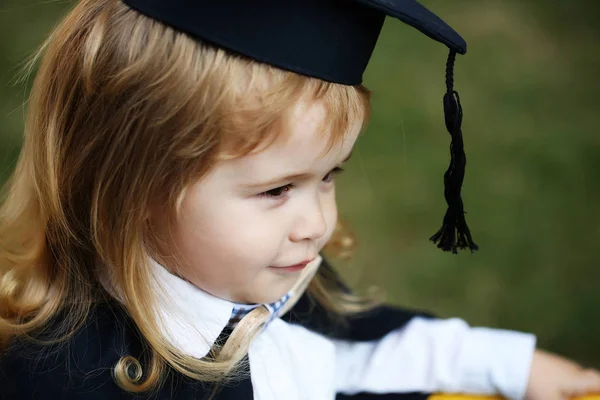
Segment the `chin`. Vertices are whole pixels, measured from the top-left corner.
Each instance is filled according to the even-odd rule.
[[[252,304],[268,304],[273,303],[277,301],[283,297],[287,292],[288,291],[283,291],[281,294],[277,293],[270,294],[265,294],[260,296],[256,296],[252,298],[252,300],[247,302],[247,303]]]
[[[264,279],[259,284],[252,287],[246,287],[243,293],[239,293],[239,299],[233,300],[237,302],[248,304],[268,304],[273,303],[279,300],[291,290],[298,278],[298,276],[294,274],[290,274],[290,276],[283,279],[279,276],[274,279]]]
[[[290,285],[283,287],[279,290],[275,288],[266,292],[262,292],[260,296],[255,296],[252,303],[262,304],[266,304],[273,303],[279,300],[286,294],[290,291],[293,285]]]

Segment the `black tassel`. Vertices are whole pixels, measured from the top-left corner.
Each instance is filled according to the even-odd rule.
[[[444,175],[445,197],[448,207],[443,220],[443,224],[439,231],[430,238],[432,242],[437,243],[437,247],[445,251],[450,251],[456,255],[458,249],[468,249],[472,252],[478,250],[478,246],[474,243],[465,219],[465,213],[461,193],[461,189],[465,172],[466,160],[461,129],[462,117],[462,109],[458,93],[453,88],[453,72],[456,53],[451,50],[446,64],[446,83],[447,91],[444,96],[443,103],[446,128],[451,136],[451,143],[450,147],[451,159],[449,167]]]

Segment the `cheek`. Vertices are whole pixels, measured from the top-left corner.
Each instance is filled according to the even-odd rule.
[[[240,262],[243,258],[247,262],[253,259],[263,259],[272,255],[273,247],[277,242],[279,223],[269,220],[269,216],[250,203],[240,203],[234,202],[224,203],[218,204],[206,204],[200,209],[186,208],[183,213],[178,231],[179,238],[184,244],[185,251],[196,260],[215,256],[226,262]]]
[[[196,210],[192,213],[188,210],[187,218],[184,214],[177,229],[178,242],[178,252],[182,255],[188,266],[181,271],[182,275],[199,287],[208,292],[219,297],[233,299],[237,289],[242,288],[255,281],[258,273],[273,262],[278,253],[281,235],[276,232],[281,225],[279,221],[271,220],[258,212],[252,213],[242,212],[243,207],[233,207],[229,204],[221,203],[221,207],[203,207],[201,211]]]
[[[331,237],[335,229],[337,223],[338,213],[336,200],[335,196],[335,192],[333,191],[332,195],[328,195],[323,201],[323,209],[324,217],[326,222],[327,230],[326,234],[318,240],[319,251],[324,247]]]

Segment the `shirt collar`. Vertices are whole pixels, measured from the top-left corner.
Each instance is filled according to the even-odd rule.
[[[226,328],[233,330],[237,325],[239,321],[251,311],[258,307],[262,304],[249,304],[233,303],[233,308],[231,316]],[[278,313],[291,297],[292,292],[287,292],[282,298],[277,301],[273,303],[263,305],[269,310],[271,317],[267,323],[279,315]]]
[[[253,309],[260,306],[265,306],[271,315],[267,324],[287,311],[304,291],[308,282],[313,276],[323,259],[319,256],[307,266],[290,292],[277,301],[270,304],[255,304],[251,305],[235,303],[212,295],[204,291],[187,281],[173,274],[153,259],[151,261],[158,293],[157,300],[156,314],[165,336],[173,346],[187,354],[196,358],[202,358],[208,354],[212,346],[225,328],[233,329],[240,320]]]

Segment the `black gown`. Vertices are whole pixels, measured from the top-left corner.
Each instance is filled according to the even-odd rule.
[[[0,399],[97,400],[153,399],[198,400],[207,399],[212,391],[211,387],[190,379],[173,370],[168,371],[164,384],[155,392],[135,395],[124,391],[113,381],[112,368],[122,356],[131,355],[143,361],[142,340],[133,322],[117,301],[100,303],[93,308],[84,327],[65,343],[54,345],[42,345],[27,339],[14,339],[0,357]],[[320,306],[316,305],[304,294],[290,312],[281,317],[285,321],[301,325],[316,332],[332,337],[357,341],[367,341],[379,339],[391,331],[403,326],[415,316],[430,316],[425,313],[405,310],[387,306],[382,306],[370,312],[351,317],[343,324],[334,322]],[[250,376],[219,389],[214,399],[222,400],[253,400],[253,390]],[[425,393],[408,393],[384,394],[361,393],[356,395],[337,394],[336,400],[425,400],[429,395]],[[322,268],[331,268],[324,262]]]

